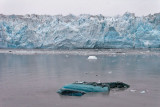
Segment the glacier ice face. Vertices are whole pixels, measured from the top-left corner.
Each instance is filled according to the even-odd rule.
[[[24,49],[28,48],[33,49],[37,48],[60,49],[71,49],[92,48],[90,49],[97,48],[160,48],[160,13],[155,14],[141,17],[137,17],[132,13],[125,13],[123,16],[107,17],[100,15],[89,15],[85,14],[77,16],[71,15],[64,16],[60,15],[53,16],[43,15],[34,15],[36,14],[28,15],[0,15],[0,48],[24,48]]]

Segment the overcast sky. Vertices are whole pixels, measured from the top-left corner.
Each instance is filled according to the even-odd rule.
[[[81,14],[92,14],[94,15],[98,14],[102,14],[106,16],[122,15],[123,14],[127,11],[128,12],[132,12],[136,14],[138,16],[147,15],[151,13],[152,14],[160,12],[160,0],[0,0],[0,14],[47,14],[52,15],[61,14],[66,15],[71,13],[72,14],[78,15]]]

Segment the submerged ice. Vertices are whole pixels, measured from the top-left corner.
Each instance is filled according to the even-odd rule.
[[[71,49],[92,48],[90,49],[97,48],[160,48],[160,13],[155,14],[141,17],[137,17],[132,13],[128,13],[128,12],[121,16],[110,17],[106,17],[101,15],[89,15],[85,14],[77,16],[71,15],[64,16],[60,15],[53,16],[43,15],[34,15],[36,14],[28,15],[0,15],[0,48],[29,48],[33,49],[38,48],[63,49]]]

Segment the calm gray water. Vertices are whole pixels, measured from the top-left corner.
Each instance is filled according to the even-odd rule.
[[[160,107],[160,56],[156,55],[140,55],[136,54],[130,55],[96,55],[98,59],[95,61],[91,61],[87,60],[88,56],[82,55],[73,55],[71,54],[67,55],[63,54],[55,55],[40,54],[26,55],[21,55],[7,54],[1,53],[0,56],[0,107],[108,107]],[[124,91],[111,91],[109,95],[97,94],[93,94],[85,95],[81,97],[65,96],[61,96],[55,92],[64,85],[78,80],[79,81],[97,81],[101,80],[101,82],[122,81],[131,85],[131,87]]]

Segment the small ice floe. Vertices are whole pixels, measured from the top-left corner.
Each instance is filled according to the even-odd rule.
[[[136,92],[138,90],[131,89],[130,92]]]
[[[122,53],[122,55],[126,55],[126,53]]]
[[[144,90],[139,93],[143,94],[147,92],[146,91]]]
[[[89,55],[88,60],[97,60],[97,57],[95,56],[90,56]]]
[[[112,71],[109,71],[108,74],[112,74]]]
[[[67,55],[66,55],[65,54],[66,58],[70,57]]]

